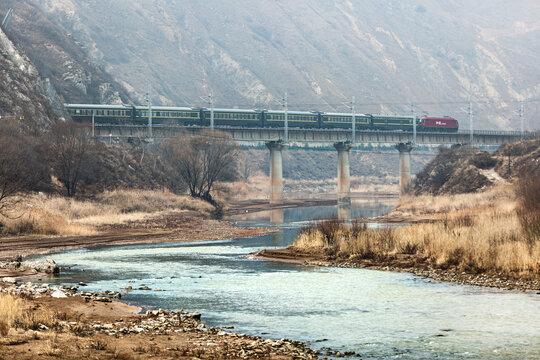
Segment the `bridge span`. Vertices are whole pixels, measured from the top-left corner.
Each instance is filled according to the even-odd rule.
[[[337,159],[338,203],[342,206],[350,205],[350,176],[349,153],[355,144],[366,144],[373,143],[394,145],[400,154],[399,161],[399,179],[401,196],[406,192],[411,181],[411,153],[415,145],[452,145],[456,144],[470,145],[470,132],[446,133],[422,132],[415,133],[404,131],[378,131],[374,130],[356,131],[354,145],[352,131],[348,129],[324,129],[288,128],[287,136],[283,128],[255,128],[225,127],[221,126],[216,129],[230,133],[233,139],[239,142],[265,144],[270,152],[270,202],[274,204],[283,202],[283,195],[282,150],[291,143],[295,144],[308,143],[334,146],[338,153]],[[121,124],[95,124],[92,130],[93,136],[104,139],[139,139],[144,142],[150,137],[157,140],[173,137],[183,134],[195,134],[205,128],[197,126],[183,126],[163,124],[153,124],[151,130],[145,125]],[[523,138],[524,133],[518,132],[478,130],[474,132],[473,145],[480,146],[498,146],[502,144],[518,141]],[[540,133],[527,133],[526,137],[538,137]]]
[[[350,129],[322,129],[300,128],[288,128],[288,143],[313,143],[330,145],[341,142],[352,142],[352,133]],[[216,129],[230,133],[234,140],[240,142],[254,142],[285,141],[285,134],[283,128],[252,128],[217,126]],[[391,144],[414,142],[414,132],[396,131],[356,130],[355,135],[355,143],[362,144],[372,143]],[[117,124],[95,124],[94,133],[96,137],[133,138],[146,139],[149,133],[147,125]],[[470,132],[449,133],[417,132],[415,143],[420,145],[461,144],[470,144]],[[476,130],[474,134],[474,145],[487,146],[497,146],[505,143],[519,141],[523,135],[519,132],[482,130]],[[168,138],[177,136],[181,134],[193,134],[198,132],[204,127],[194,126],[181,126],[161,124],[153,124],[151,133],[154,138]]]

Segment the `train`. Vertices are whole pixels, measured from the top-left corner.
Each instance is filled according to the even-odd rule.
[[[415,123],[418,132],[457,132],[459,128],[458,120],[452,117],[420,117],[393,115],[361,114],[355,114],[355,126],[358,131],[367,130],[412,131]],[[93,122],[97,124],[126,124],[143,125],[148,123],[149,113],[149,107],[122,105],[65,104],[65,108],[75,122]],[[214,126],[252,127],[284,127],[286,111],[268,110],[226,109],[214,109]],[[211,109],[205,108],[155,106],[151,107],[152,115],[152,124],[157,125],[209,126],[211,121]],[[287,123],[289,128],[342,129],[352,129],[352,113],[330,113],[314,111],[287,111]]]

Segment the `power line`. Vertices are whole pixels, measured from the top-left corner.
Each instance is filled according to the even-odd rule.
[[[455,101],[435,101],[415,102],[415,106],[444,105],[469,105],[470,103],[477,104],[495,104],[495,102],[491,100],[457,100]],[[344,103],[288,103],[289,107],[306,108],[304,107],[319,108],[329,107],[336,108],[342,106]],[[380,102],[360,103],[356,102],[356,106],[397,106],[410,107],[411,103],[409,102]],[[254,108],[252,107],[261,108],[267,108],[258,104],[249,104],[245,103],[243,104],[235,103],[234,105],[226,104],[220,104],[215,106],[225,108]],[[522,101],[516,100],[501,100],[499,102],[520,104],[521,103],[535,103],[540,102],[540,99],[530,99]]]

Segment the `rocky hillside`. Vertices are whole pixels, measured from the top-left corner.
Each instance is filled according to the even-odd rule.
[[[39,8],[25,0],[3,0],[0,4],[0,16],[3,17],[10,7],[14,9],[11,26],[7,34],[12,41],[34,64],[42,80],[42,87],[47,97],[59,115],[63,112],[62,103],[66,102],[77,103],[81,102],[90,103],[119,103],[128,101],[129,97],[122,86],[118,85],[108,74],[93,63],[86,54],[70,35],[62,28],[49,19]]]
[[[39,73],[36,68],[24,53],[13,44],[0,28],[0,116],[13,116],[18,118],[24,117],[22,124],[27,132],[36,133],[40,133],[42,129],[48,129],[55,121],[57,116],[44,95],[44,91]]]
[[[288,91],[291,105],[295,109],[346,110],[340,103],[355,95],[361,112],[409,113],[408,103],[418,103],[417,113],[456,116],[466,128],[465,103],[472,91],[478,128],[517,129],[515,113],[519,100],[537,99],[540,95],[540,6],[537,0],[495,1],[473,0],[439,1],[415,0],[386,0],[280,1],[270,0],[248,1],[218,0],[198,1],[132,0],[27,0],[37,5],[66,30],[87,53],[142,102],[149,82],[155,90],[154,103],[203,105],[199,97],[213,90],[219,106],[276,107],[276,100]],[[533,101],[524,103],[528,127],[538,128],[539,104]]]
[[[449,149],[441,149],[436,158],[430,163],[417,175],[412,191],[417,195],[426,193],[435,195],[446,194],[471,193],[485,188],[497,183],[503,183],[540,171],[540,139],[535,139],[504,145],[493,154],[468,146],[460,146]]]

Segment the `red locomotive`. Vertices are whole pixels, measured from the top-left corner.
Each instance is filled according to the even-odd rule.
[[[424,117],[420,118],[418,125],[418,131],[447,132],[457,132],[459,127],[458,121],[454,118],[444,116],[446,117]]]

